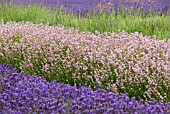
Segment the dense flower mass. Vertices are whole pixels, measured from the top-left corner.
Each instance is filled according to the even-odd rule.
[[[65,114],[69,112],[69,114],[77,114],[81,113],[88,114],[98,114],[100,113],[109,114],[113,113],[118,114],[122,113],[127,114],[131,113],[138,114],[166,114],[170,113],[170,103],[164,103],[160,101],[153,100],[148,102],[144,102],[143,100],[137,101],[133,96],[131,99],[125,94],[115,94],[111,92],[107,92],[99,88],[95,92],[89,89],[82,86],[79,88],[74,87],[76,86],[71,86],[67,84],[63,84],[54,82],[47,82],[44,78],[33,76],[26,76],[23,71],[19,72],[16,68],[12,68],[12,67],[6,64],[0,64],[0,113],[7,114],[5,113],[12,114],[19,114],[34,113],[43,114],[47,113],[50,114]]]
[[[152,9],[154,11],[158,11],[162,13],[164,13],[168,11],[170,5],[170,1],[168,0],[40,0],[32,0],[34,1],[26,0],[7,0],[7,2],[11,2],[16,3],[27,5],[31,3],[32,4],[41,4],[43,3],[44,5],[53,9],[58,8],[56,7],[61,8],[61,6],[63,10],[66,11],[66,10],[69,11],[76,13],[80,13],[82,14],[90,12],[99,8],[101,8],[106,11],[110,9],[114,9],[117,13],[119,7],[120,8],[125,7],[127,8],[142,9],[146,11],[148,11]],[[0,3],[2,2],[1,0]]]
[[[0,61],[5,61],[2,63],[8,63],[16,66],[25,71],[26,75],[39,75],[51,80],[56,80],[59,82],[70,83],[72,86],[76,83],[80,83],[87,86],[91,85],[92,88],[100,84],[104,88],[113,88],[113,92],[127,92],[131,96],[135,96],[140,99],[143,98],[147,100],[152,98],[161,99],[165,101],[170,101],[170,95],[169,91],[170,85],[170,41],[167,42],[162,40],[151,39],[151,38],[137,33],[127,34],[125,31],[118,34],[114,33],[107,33],[101,34],[97,32],[95,34],[88,32],[80,32],[76,30],[62,27],[56,27],[45,25],[37,25],[30,23],[17,23],[9,22],[6,24],[0,23]]]

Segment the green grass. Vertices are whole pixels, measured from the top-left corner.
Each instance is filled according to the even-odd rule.
[[[62,25],[66,27],[72,27],[80,30],[81,31],[85,31],[95,32],[96,30],[103,33],[104,32],[114,32],[125,31],[129,33],[138,32],[143,33],[141,34],[153,37],[155,35],[156,35],[158,39],[164,39],[168,40],[169,37],[170,39],[170,18],[167,14],[162,16],[155,14],[149,14],[149,16],[141,15],[140,15],[136,13],[132,15],[127,15],[118,14],[115,18],[115,13],[113,12],[109,13],[103,12],[98,15],[94,15],[93,12],[88,13],[86,17],[83,17],[79,15],[76,15],[69,13],[62,12],[61,10],[57,10],[53,11],[47,8],[42,5],[29,5],[27,6],[17,5],[10,3],[9,5],[7,4],[0,4],[0,20],[3,20],[4,22],[5,23],[9,21],[20,22],[25,22],[27,21],[32,22],[36,24],[43,23],[49,23],[49,25]]]

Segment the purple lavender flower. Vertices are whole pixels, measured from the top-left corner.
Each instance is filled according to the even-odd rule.
[[[102,9],[104,9],[104,11],[110,10],[111,9],[115,9],[116,6],[116,10],[115,10],[117,13],[117,8],[125,7],[128,8],[141,9],[141,8],[146,11],[150,10],[151,9],[155,12],[160,11],[158,12],[165,13],[168,11],[170,5],[170,1],[168,0],[7,0],[7,2],[11,2],[10,1],[17,4],[21,4],[25,5],[32,4],[42,4],[43,2],[44,6],[46,6],[52,9],[61,8],[62,6],[62,10],[65,11],[71,11],[75,13],[79,13],[82,14],[90,12],[97,9],[99,4],[102,4]],[[1,4],[3,2],[1,1],[0,1]]]
[[[134,97],[130,99],[126,94],[117,94],[103,90],[99,88],[95,91],[82,86],[78,90],[75,86],[71,86],[67,84],[46,81],[44,78],[33,76],[26,76],[23,71],[19,72],[16,68],[12,68],[12,67],[6,64],[0,64],[0,113],[4,114],[7,113],[13,114],[37,113],[41,114],[48,113],[52,114],[56,113],[67,114],[65,113],[76,114],[82,113],[89,114],[95,114],[102,113],[106,114],[115,113],[115,114],[122,113],[129,114],[127,113],[142,114],[168,114],[170,111],[170,102],[164,103],[161,101],[158,102],[154,100],[147,102],[143,102],[143,100],[137,101]]]

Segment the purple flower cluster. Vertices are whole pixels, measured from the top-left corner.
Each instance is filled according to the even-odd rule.
[[[154,12],[158,12],[162,14],[167,12],[169,9],[170,5],[170,1],[168,0],[133,0],[133,2],[129,2],[128,0],[124,0],[128,2],[122,2],[122,5],[127,6],[125,7],[130,8],[128,7],[136,9],[141,9],[145,11],[145,12],[149,12],[147,11],[152,10]]]
[[[49,82],[44,79],[40,77],[32,76],[26,76],[22,70],[19,74],[17,69],[10,66],[6,64],[0,64],[0,113],[2,114],[7,113],[14,114],[36,113],[43,114],[47,113],[52,114],[59,114],[57,113],[63,114],[67,113],[72,114],[78,114],[82,113],[89,114],[98,114],[102,113],[107,114],[113,113],[118,114],[124,113],[125,114],[133,113],[138,114],[138,113],[143,114],[166,114],[170,113],[170,103],[164,103],[160,101],[153,100],[148,102],[144,102],[143,100],[137,101],[133,96],[131,99],[125,94],[121,94],[121,95],[108,92],[99,88],[95,92],[89,89],[82,86],[79,89],[74,86],[67,85],[54,82]]]
[[[28,0],[7,0],[8,2],[11,1],[14,3],[17,3],[26,5],[32,3],[30,4],[42,4],[42,3],[46,6],[53,9],[61,7],[65,10],[65,9],[69,11],[71,10],[72,11],[75,13],[86,13],[92,11],[97,8],[99,4],[102,4],[102,8],[106,8],[106,7],[110,9],[111,8],[115,10],[117,13],[118,9],[116,9],[122,7],[130,8],[134,8],[136,9],[141,8],[147,11],[151,9],[155,10],[153,11],[158,11],[164,13],[168,11],[170,5],[170,1],[168,0],[30,0],[32,1]]]

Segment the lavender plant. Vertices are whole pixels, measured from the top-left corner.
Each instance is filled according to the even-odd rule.
[[[129,114],[129,113],[152,114],[166,114],[170,113],[170,102],[164,103],[160,101],[153,100],[148,102],[144,102],[143,100],[137,101],[134,97],[130,99],[126,94],[116,94],[111,92],[107,92],[99,88],[95,91],[92,91],[91,89],[83,87],[77,88],[75,86],[71,86],[67,84],[59,83],[54,82],[56,81],[49,82],[45,80],[45,79],[41,77],[31,76],[26,76],[23,71],[19,72],[16,68],[12,68],[12,67],[6,64],[0,64],[0,113],[7,113],[14,114],[33,113],[42,114],[46,113],[53,114],[53,113],[58,114],[68,114],[66,113],[73,114],[77,113],[92,114],[90,113],[96,114],[101,113],[108,114],[113,113],[117,114],[122,113]]]
[[[25,5],[32,4],[43,4],[43,5],[48,7],[54,10],[54,9],[61,8],[61,6],[64,11],[70,11],[71,9],[71,12],[83,14],[90,12],[94,10],[99,6],[97,5],[102,5],[103,10],[106,11],[112,9],[116,10],[115,11],[119,8],[123,7],[130,8],[138,9],[142,9],[146,11],[148,11],[152,9],[155,13],[157,11],[161,13],[165,13],[167,12],[170,5],[170,4],[169,0],[133,0],[89,0],[91,1],[87,0],[9,0],[3,2],[11,2],[17,4],[21,4]],[[3,0],[0,2],[1,4]]]
[[[161,99],[168,102],[170,99],[170,62],[170,49],[169,40],[168,42],[161,40],[152,39],[147,36],[142,36],[142,34],[135,33],[127,34],[126,32],[114,33],[108,33],[100,34],[98,31],[94,34],[89,32],[80,32],[74,29],[61,27],[57,27],[45,25],[37,25],[30,23],[17,23],[9,22],[6,24],[0,23],[0,61],[13,65],[15,65],[22,70],[24,70],[27,75],[37,75],[42,76],[49,80],[55,80],[58,82],[68,83],[72,85],[80,83],[86,86],[91,86],[92,90],[96,88],[98,84],[104,89],[113,88],[114,92],[128,93],[129,96],[134,96],[138,99],[144,98],[142,99],[148,100],[152,98]]]

